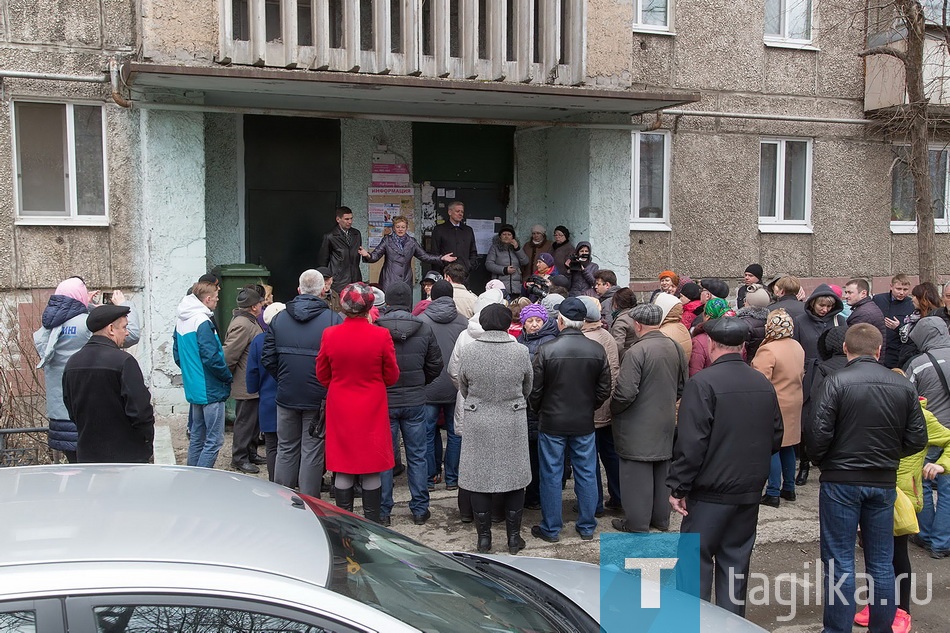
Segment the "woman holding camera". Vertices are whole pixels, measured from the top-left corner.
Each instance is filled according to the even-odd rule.
[[[591,261],[591,244],[585,240],[578,243],[576,251],[565,261],[570,278],[569,296],[573,297],[582,295],[595,296],[593,288],[595,283],[594,275],[598,272],[599,266]]]

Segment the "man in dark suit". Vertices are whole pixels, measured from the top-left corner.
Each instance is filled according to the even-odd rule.
[[[432,232],[430,252],[439,256],[452,255],[456,257],[456,263],[461,264],[469,274],[478,264],[478,256],[473,228],[464,223],[464,205],[461,201],[455,200],[449,204],[447,211],[448,221],[435,227]]]
[[[361,258],[359,252],[361,245],[361,234],[359,230],[352,228],[353,222],[353,212],[347,207],[343,206],[336,209],[336,220],[337,226],[324,236],[321,248],[318,257],[318,266],[325,266],[329,268],[332,274],[332,289],[338,292],[351,283],[362,281],[360,266]]]

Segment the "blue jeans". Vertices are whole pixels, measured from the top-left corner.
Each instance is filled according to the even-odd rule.
[[[795,450],[793,446],[780,448],[780,451],[772,455],[770,473],[766,490],[768,496],[778,497],[781,491],[795,492],[796,462]]]
[[[919,530],[919,537],[935,551],[950,551],[950,474],[938,475],[936,481],[924,480],[922,488],[923,492],[923,507],[918,516]],[[928,454],[927,462],[932,463],[940,454],[939,449],[936,451]],[[936,487],[937,496],[936,505],[933,501],[933,491]]]
[[[461,444],[461,437],[455,433],[454,417],[455,409],[455,402],[449,403],[425,404],[426,426],[426,444],[427,448],[426,457],[428,468],[427,473],[429,477],[433,477],[438,471],[435,460],[434,444],[436,436],[436,431],[440,412],[444,414],[447,437],[444,459],[445,465],[444,469],[445,475],[444,481],[447,486],[457,486]]]
[[[873,583],[873,597],[870,614],[869,633],[890,633],[896,610],[893,558],[893,516],[896,491],[894,487],[881,488],[834,483],[821,483],[819,499],[820,551],[823,564],[824,611],[823,616],[824,633],[851,633],[856,608],[855,593],[856,584],[854,555],[857,529],[861,528],[866,572]]]
[[[213,468],[220,450],[224,443],[225,423],[225,402],[217,402],[204,405],[190,404],[190,416],[192,420],[191,434],[188,453],[188,465],[209,468]]]
[[[427,444],[426,410],[424,405],[389,409],[390,423],[394,448],[397,448],[398,436],[401,429],[407,460],[407,477],[411,497],[409,505],[412,515],[423,515],[429,508],[429,494],[427,485],[428,473],[426,458]],[[380,473],[382,490],[381,516],[385,517],[390,515],[394,504],[393,497],[393,471],[391,469]]]
[[[592,534],[598,524],[594,516],[597,500],[597,486],[595,472],[597,465],[596,443],[594,433],[577,436],[564,436],[550,435],[540,432],[538,444],[541,506],[542,514],[540,529],[547,537],[554,537],[558,535],[563,525],[562,512],[562,481],[565,453],[570,455],[574,475],[574,486],[578,509],[578,517],[575,524],[576,530],[583,535]]]

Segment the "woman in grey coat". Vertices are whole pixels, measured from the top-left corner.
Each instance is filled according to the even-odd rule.
[[[507,332],[512,314],[503,304],[491,304],[481,311],[479,321],[485,333],[462,350],[460,359],[459,386],[464,402],[464,437],[461,450],[459,486],[471,492],[471,502],[477,534],[477,550],[482,553],[491,551],[491,513],[493,493],[504,493],[506,529],[509,553],[514,554],[524,548],[525,542],[520,535],[524,501],[524,489],[531,480],[530,464],[528,452],[527,397],[531,391],[533,375],[527,348],[517,343]]]
[[[450,253],[440,256],[427,253],[412,236],[408,235],[408,220],[403,216],[396,216],[393,220],[393,233],[385,235],[371,254],[362,247],[358,251],[364,262],[374,263],[385,257],[379,279],[379,285],[383,291],[387,292],[391,284],[397,281],[402,281],[411,287],[413,283],[412,261],[413,257],[430,264],[438,264],[455,261],[456,257]]]
[[[522,268],[529,263],[528,256],[519,248],[519,244],[514,235],[514,228],[509,224],[503,224],[499,230],[486,257],[485,265],[492,277],[504,283],[507,295],[516,296],[521,294],[522,286]]]

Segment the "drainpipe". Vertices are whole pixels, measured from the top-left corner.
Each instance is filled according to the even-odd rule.
[[[111,95],[115,103],[121,107],[126,108],[131,108],[132,103],[121,95],[120,90],[120,70],[118,60],[112,57],[109,61],[109,70],[111,86]]]
[[[0,78],[31,79],[59,81],[66,81],[92,83],[104,83],[110,80],[104,76],[83,76],[59,74],[21,71],[0,70]]]
[[[675,116],[690,116],[716,118],[726,118],[783,121],[836,124],[868,125],[878,123],[877,121],[869,119],[855,119],[785,115],[753,113],[727,112],[699,111],[673,109],[662,110],[659,114],[667,114]]]

